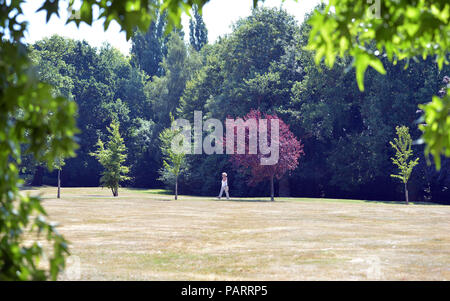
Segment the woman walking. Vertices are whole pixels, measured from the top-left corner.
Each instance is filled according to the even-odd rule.
[[[227,179],[227,173],[223,172],[222,175],[222,179],[220,193],[218,197],[218,199],[221,199],[223,192],[225,191],[227,201],[229,198],[229,189]]]

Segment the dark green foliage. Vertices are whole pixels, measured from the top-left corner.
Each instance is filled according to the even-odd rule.
[[[449,4],[447,0],[425,1],[370,1],[330,0],[325,8],[315,11],[309,22],[312,27],[309,38],[308,49],[315,51],[315,61],[318,65],[323,58],[328,67],[332,67],[336,61],[336,57],[344,57],[349,55],[353,57],[352,64],[355,68],[356,78],[360,90],[364,92],[364,73],[369,66],[382,74],[386,73],[385,67],[392,63],[403,62],[406,68],[412,61],[417,62],[419,58],[426,59],[431,57],[437,64],[440,70],[449,63],[448,57],[450,24]],[[441,155],[450,156],[450,129],[448,119],[450,108],[450,99],[447,95],[441,99],[436,97],[426,99],[432,104],[420,106],[424,110],[427,127],[421,127],[424,132],[423,139],[426,144],[426,153],[433,156],[439,170]]]
[[[167,47],[168,37],[164,34],[167,24],[167,17],[165,13],[159,15],[150,25],[146,32],[136,31],[132,37],[131,62],[133,66],[145,71],[148,76],[162,76],[164,71],[160,65],[167,52]]]
[[[173,33],[169,35],[168,48],[168,52],[161,65],[164,71],[164,75],[159,77],[153,77],[151,82],[147,84],[146,88],[152,107],[153,112],[152,119],[157,122],[160,127],[168,127],[170,124],[170,114],[174,114],[179,104],[180,98],[183,92],[187,82],[195,71],[196,66],[194,61],[196,54],[192,54],[188,57],[186,46],[179,34]]]
[[[224,119],[227,115],[238,116],[253,109],[259,108],[264,111],[272,109],[281,99],[278,94],[279,85],[281,81],[277,74],[270,74],[271,67],[284,53],[284,47],[292,41],[298,29],[294,18],[282,10],[272,9],[256,9],[250,17],[238,21],[231,35],[215,44],[212,49],[206,49],[206,64],[188,83],[180,105],[184,117],[192,116],[193,110],[198,109],[206,111],[209,117]]]

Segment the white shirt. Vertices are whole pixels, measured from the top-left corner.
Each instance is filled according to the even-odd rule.
[[[222,180],[222,187],[228,186],[227,185],[227,180],[223,181],[225,180]]]

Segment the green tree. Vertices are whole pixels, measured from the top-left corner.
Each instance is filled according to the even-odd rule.
[[[396,156],[391,158],[394,165],[398,167],[400,173],[396,174],[392,174],[391,177],[400,179],[404,185],[405,193],[405,198],[407,205],[409,201],[408,193],[407,184],[410,177],[413,169],[419,162],[419,157],[414,160],[408,160],[414,154],[411,148],[412,142],[411,137],[409,133],[409,128],[405,126],[397,126],[396,128],[397,138],[394,138],[394,142],[390,141],[390,144],[396,152]]]
[[[196,58],[198,54],[194,53],[188,54],[185,43],[177,32],[172,32],[169,37],[167,55],[164,59],[161,65],[164,71],[164,75],[160,77],[153,77],[152,82],[147,83],[146,90],[152,106],[153,114],[152,119],[164,128],[170,125],[170,115],[175,114],[176,110],[179,105],[181,97],[186,86],[186,82],[195,74],[198,63]]]
[[[175,186],[175,201],[178,197],[178,186],[179,176],[187,171],[188,167],[186,157],[186,153],[181,150],[177,148],[183,144],[183,139],[179,140],[180,145],[174,145],[174,140],[177,136],[181,138],[181,129],[176,129],[172,126],[171,128],[167,128],[162,131],[159,136],[160,142],[161,151],[163,155],[163,168],[159,170],[161,177],[159,179],[167,183],[173,183]],[[171,116],[172,123],[173,125],[174,120]]]
[[[180,99],[179,107],[177,109],[178,115],[184,118],[192,121],[194,110],[206,111],[205,105],[209,99],[217,94],[223,83],[224,79],[224,75],[221,71],[221,65],[223,61],[219,55],[219,47],[216,45],[212,45],[210,49],[205,49],[209,47],[204,47],[200,54],[204,59],[207,62],[199,65],[199,70],[186,82],[186,86]]]
[[[101,179],[101,185],[110,188],[114,197],[118,197],[118,191],[120,183],[130,179],[127,175],[129,172],[129,168],[124,165],[127,157],[125,153],[127,149],[121,136],[119,130],[119,122],[113,121],[107,129],[110,135],[109,140],[105,146],[101,139],[98,140],[97,145],[97,151],[90,155],[94,156],[104,168]]]
[[[258,108],[262,111],[269,112],[283,101],[288,101],[288,98],[279,91],[283,84],[278,74],[270,74],[272,66],[276,64],[285,53],[285,48],[294,38],[298,31],[298,27],[294,17],[288,14],[285,10],[261,8],[253,10],[251,16],[239,20],[234,24],[232,33],[205,51],[206,57],[206,63],[187,85],[180,106],[184,110],[202,109],[209,112],[210,117],[222,119],[228,116],[241,116],[253,109]],[[188,111],[183,115],[194,114]]]
[[[192,12],[193,16],[189,19],[189,40],[191,45],[196,51],[200,51],[208,42],[208,32],[206,26],[200,13],[197,5],[192,6]]]

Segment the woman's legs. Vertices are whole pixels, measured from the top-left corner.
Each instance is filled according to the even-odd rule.
[[[228,198],[229,200],[229,194],[228,190],[229,189],[225,190],[227,200]]]
[[[218,198],[220,199],[222,196],[224,189],[224,188],[222,185],[220,191]]]

